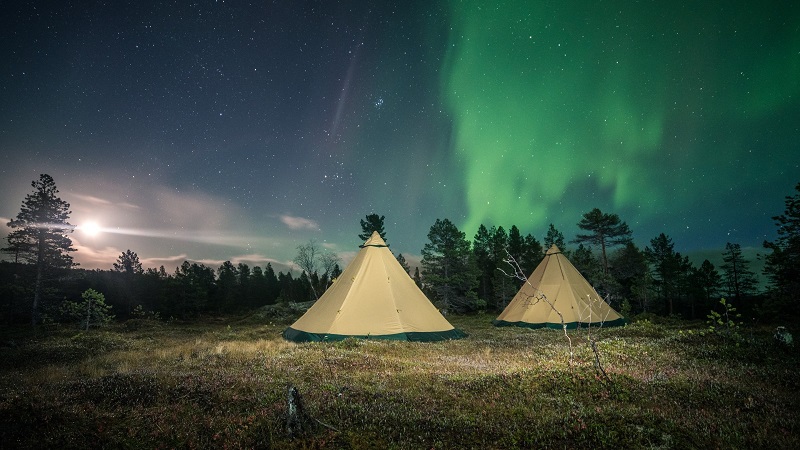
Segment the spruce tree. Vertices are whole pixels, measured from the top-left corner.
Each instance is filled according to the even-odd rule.
[[[566,247],[563,233],[557,230],[552,223],[549,226],[547,233],[544,239],[544,246],[545,250],[549,249],[552,245],[556,245],[560,249],[562,253],[566,254]]]
[[[468,311],[475,308],[477,297],[474,291],[478,283],[478,270],[471,250],[471,246],[464,233],[447,219],[437,219],[428,234],[429,241],[422,250],[422,258],[421,262],[424,272],[426,293],[444,310],[452,308],[459,311]]]
[[[723,277],[727,290],[728,300],[733,299],[737,306],[742,306],[739,302],[742,298],[753,294],[757,283],[755,275],[749,268],[749,263],[743,256],[740,244],[727,242],[723,255],[723,263],[720,267],[723,272]]]

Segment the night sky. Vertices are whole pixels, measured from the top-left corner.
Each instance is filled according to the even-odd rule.
[[[672,238],[678,251],[692,255],[720,254],[726,242],[739,243],[752,257],[776,232],[771,216],[783,213],[783,200],[800,180],[800,3],[792,1],[743,2],[739,1],[596,1],[413,1],[143,2],[3,2],[0,8],[0,235],[7,236],[6,222],[15,216],[38,174],[50,173],[72,210],[74,257],[81,267],[108,269],[124,249],[134,250],[147,268],[164,265],[169,273],[185,259],[216,267],[226,260],[286,270],[299,245],[314,239],[349,260],[359,247],[360,219],[373,212],[384,215],[388,243],[415,264],[436,218],[448,218],[472,239],[479,225],[516,226],[542,240],[551,222],[572,240],[582,214],[596,207],[617,214],[630,226],[641,248],[662,231]],[[88,233],[90,221],[100,226],[100,233]]]

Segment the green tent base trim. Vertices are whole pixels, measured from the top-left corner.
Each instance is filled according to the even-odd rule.
[[[444,331],[422,332],[410,332],[385,335],[348,335],[311,333],[298,330],[288,327],[282,334],[283,338],[289,341],[298,342],[328,342],[341,341],[348,338],[391,340],[409,341],[418,342],[427,342],[460,339],[468,335],[459,329],[453,329]]]
[[[544,323],[513,322],[509,322],[502,320],[494,320],[492,325],[500,327],[514,326],[535,329],[545,328],[556,329],[562,329],[562,324],[550,322]],[[627,320],[624,318],[620,318],[612,321],[587,323],[583,322],[572,322],[566,323],[567,329],[586,328],[590,326],[606,328],[611,327],[622,326],[626,324]]]

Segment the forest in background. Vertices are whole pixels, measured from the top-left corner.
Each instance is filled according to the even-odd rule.
[[[570,241],[551,223],[541,242],[531,234],[522,235],[517,226],[480,226],[471,240],[448,219],[439,219],[432,225],[422,252],[421,264],[412,271],[400,253],[395,257],[439,309],[454,312],[501,312],[522,284],[513,273],[529,275],[552,245],[556,245],[611,306],[627,317],[643,313],[692,319],[703,318],[725,298],[750,322],[784,322],[798,317],[798,270],[800,249],[800,183],[794,196],[785,196],[786,210],[773,218],[779,233],[777,241],[764,243],[766,251],[764,274],[768,281],[766,289],[759,290],[756,276],[737,243],[727,243],[720,268],[706,260],[698,267],[674,249],[674,241],[663,233],[653,238],[643,250],[631,241],[632,230],[615,214],[594,209],[584,214],[578,225],[582,232]],[[8,223],[13,230],[6,238],[5,261],[0,262],[0,321],[7,324],[81,321],[80,317],[64,305],[77,305],[89,288],[100,295],[100,300],[118,321],[141,316],[186,320],[203,315],[235,314],[278,303],[308,302],[317,299],[341,272],[338,258],[312,241],[299,246],[295,264],[302,269],[299,275],[274,271],[270,263],[265,268],[227,261],[217,268],[187,260],[173,271],[142,267],[137,254],[131,250],[123,252],[109,270],[87,270],[73,266],[67,203],[60,199],[53,179],[45,174],[31,184],[35,191],[27,196],[17,218]],[[371,213],[361,223],[360,240],[377,230],[385,239],[384,217]]]

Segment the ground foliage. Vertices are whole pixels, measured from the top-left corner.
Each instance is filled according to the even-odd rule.
[[[10,448],[448,448],[800,448],[798,349],[775,340],[772,328],[743,329],[737,339],[703,332],[706,324],[651,318],[617,328],[592,331],[611,385],[597,375],[586,329],[571,331],[576,353],[570,362],[568,345],[561,331],[492,327],[490,314],[447,317],[470,336],[464,340],[435,343],[347,340],[335,343],[292,344],[279,338],[285,324],[266,321],[259,316],[212,318],[190,323],[168,323],[138,319],[135,326],[117,325],[87,332],[61,326],[3,330],[0,351],[0,447]],[[299,389],[309,414],[316,420],[305,435],[291,440],[286,435],[286,388],[291,384]]]

